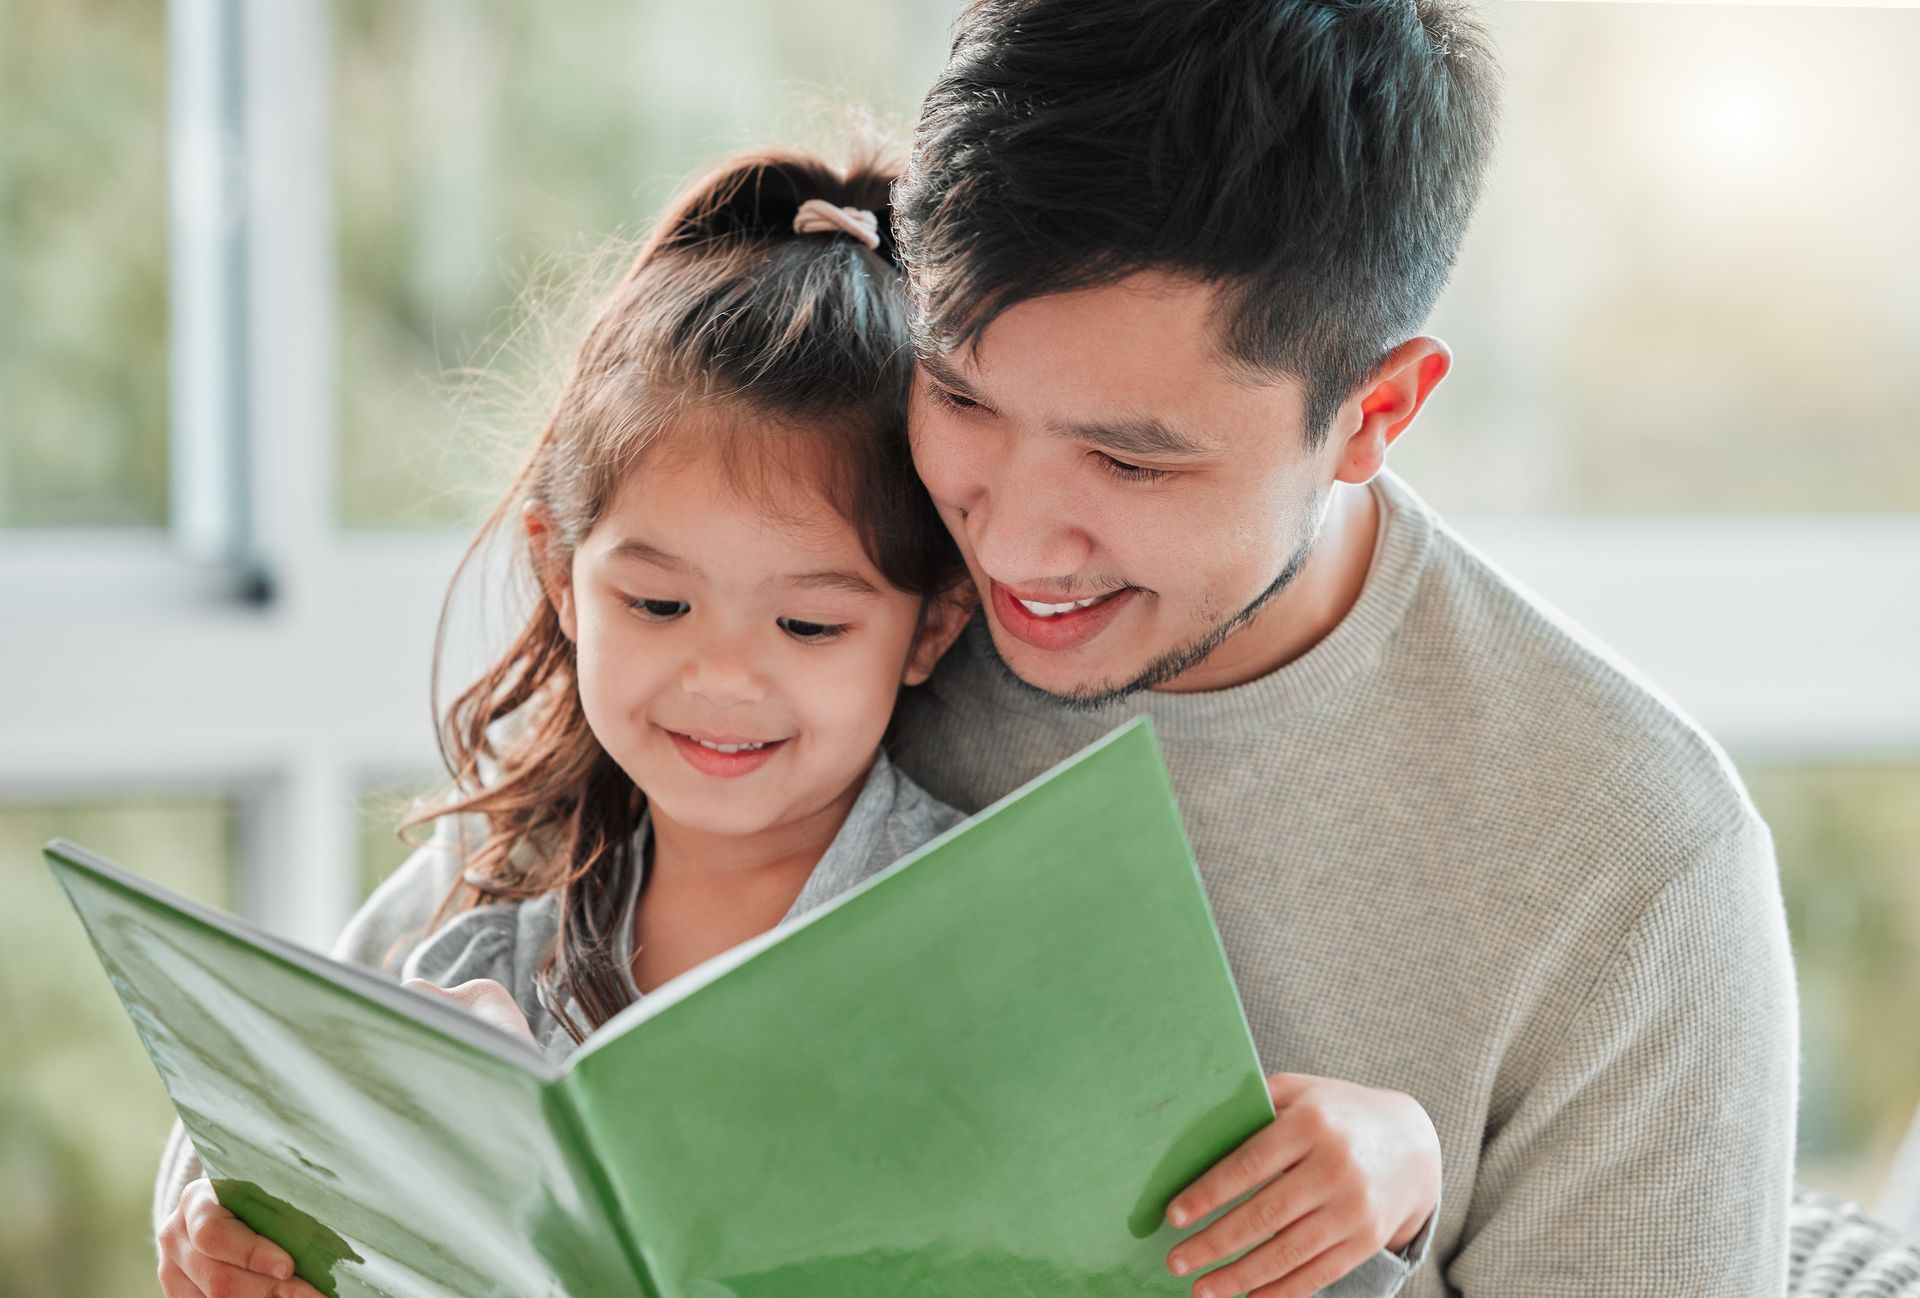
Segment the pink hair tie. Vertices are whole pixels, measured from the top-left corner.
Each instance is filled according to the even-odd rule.
[[[857,239],[876,251],[880,243],[876,214],[871,211],[849,207],[840,207],[819,199],[810,199],[800,204],[792,228],[798,233],[824,233],[843,232]]]

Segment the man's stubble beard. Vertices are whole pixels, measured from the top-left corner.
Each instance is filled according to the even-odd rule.
[[[1120,686],[1103,685],[1062,693],[1047,690],[1020,677],[1005,660],[991,634],[986,637],[990,650],[989,657],[1000,677],[1030,697],[1077,712],[1091,712],[1169,682],[1201,663],[1233,634],[1253,618],[1258,611],[1297,577],[1318,539],[1320,516],[1317,498],[1310,498],[1303,513],[1311,521],[1307,535],[1301,539],[1279,574],[1250,603],[1191,641],[1153,659],[1131,680]]]

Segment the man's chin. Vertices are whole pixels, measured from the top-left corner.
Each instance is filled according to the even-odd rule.
[[[1063,708],[1093,711],[1148,688],[1148,683],[1138,671],[1126,674],[1113,671],[1103,659],[1084,652],[1047,651],[1016,639],[999,626],[990,611],[986,616],[993,660],[1004,679],[1029,695]]]

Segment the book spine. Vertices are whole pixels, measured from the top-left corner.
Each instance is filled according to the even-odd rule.
[[[560,1083],[549,1085],[546,1090],[554,1125],[561,1131],[576,1162],[590,1179],[592,1192],[617,1238],[641,1294],[646,1298],[665,1298],[646,1263],[638,1242],[629,1231],[627,1215],[593,1145],[570,1090],[563,1079]]]

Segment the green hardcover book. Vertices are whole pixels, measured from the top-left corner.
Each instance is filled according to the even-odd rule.
[[[1150,725],[1133,721],[820,910],[695,969],[613,1018],[564,1062],[376,971],[331,960],[156,886],[59,839],[45,849],[196,1145],[223,1204],[295,1256],[301,1277],[340,1298],[617,1298],[1021,1298],[1125,1298],[1186,1292],[1163,1262],[1177,1234],[1162,1224],[1169,1198],[1274,1115]]]

